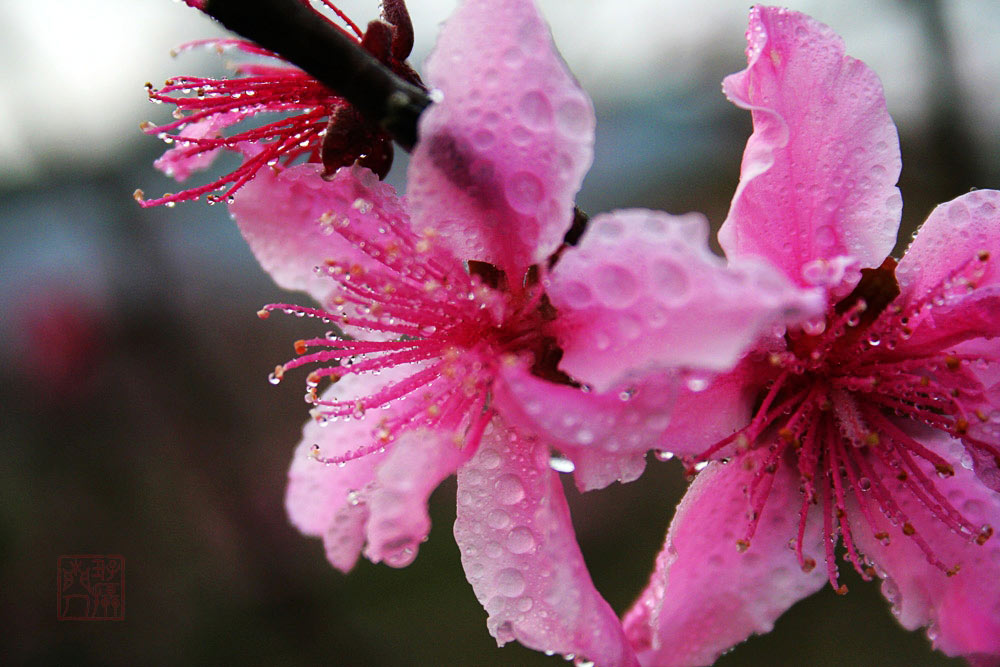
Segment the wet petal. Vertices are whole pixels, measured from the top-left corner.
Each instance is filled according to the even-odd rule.
[[[553,46],[547,27],[531,0],[471,0],[462,4],[445,26],[426,67],[428,82],[442,93],[444,98],[421,115],[419,140],[410,164],[407,193],[418,230],[429,226],[439,232],[457,257],[492,262],[517,279],[527,266],[545,259],[559,246],[573,219],[573,199],[591,162],[595,120],[591,102],[572,77]]]
[[[394,567],[403,567],[410,564],[416,557],[419,544],[426,539],[430,529],[430,520],[427,509],[427,502],[434,489],[469,457],[471,448],[461,449],[448,432],[421,429],[405,432],[393,445],[393,450],[378,469],[376,477],[376,487],[369,496],[370,517],[367,528],[368,546],[364,555],[373,562],[383,562]]]
[[[362,418],[323,423],[310,419],[303,428],[303,437],[295,451],[290,469],[285,504],[290,520],[304,535],[323,536],[331,563],[343,571],[350,570],[360,553],[366,511],[351,509],[364,503],[367,494],[375,480],[376,470],[387,454],[375,452],[340,465],[322,463],[316,457],[332,458],[346,455],[349,451],[364,447],[374,440],[373,432],[379,420],[406,406],[406,401],[395,402],[389,412],[371,413]],[[345,400],[374,393],[385,384],[399,379],[413,368],[389,369],[379,376],[351,375],[345,377],[322,394],[322,400]],[[313,451],[314,444],[319,446],[318,452]]]
[[[569,654],[609,666],[637,664],[627,644],[616,616],[594,587],[576,541],[559,475],[548,468],[549,452],[544,443],[521,438],[496,417],[485,433],[478,452],[458,473],[458,501],[455,536],[462,554],[462,562],[477,597],[489,614],[488,627],[500,646],[513,639],[533,649]]]
[[[1000,336],[1000,285],[993,284],[983,288],[978,288],[969,293],[963,293],[950,296],[912,320],[909,326],[913,332],[901,350],[914,357],[924,354],[933,354],[965,342],[980,339],[994,339]],[[996,356],[1000,349],[999,344],[990,356]]]
[[[798,531],[799,479],[788,466],[780,466],[750,548],[740,554],[735,543],[745,532],[749,503],[742,490],[753,479],[754,471],[747,471],[743,464],[757,454],[749,454],[728,464],[712,463],[698,475],[678,507],[649,585],[624,619],[625,630],[642,663],[660,666],[711,664],[725,651],[755,633],[770,632],[776,619],[796,601],[818,590],[826,580],[821,567],[804,574],[788,542]],[[819,521],[808,522],[803,552],[817,559],[823,556]]]
[[[968,438],[963,441],[973,461],[973,468],[979,480],[993,491],[1000,493],[1000,458],[993,452],[1000,452],[1000,363],[985,364],[974,362],[963,367],[962,371],[973,378],[973,392],[964,399],[963,406],[968,414],[976,416],[969,421]],[[961,344],[955,348],[955,352],[973,357],[1000,357],[1000,341],[979,339]]]
[[[316,421],[310,420],[303,429],[303,439],[296,449],[290,470],[285,505],[291,522],[304,534],[326,538],[327,532],[336,529],[330,536],[331,544],[341,544],[342,535],[357,534],[364,524],[357,525],[358,513],[348,511],[352,502],[356,503],[365,489],[374,479],[376,467],[385,455],[375,454],[352,461],[341,467],[335,464],[325,464],[317,460],[313,453],[313,445],[318,444],[322,456],[336,456],[356,447],[357,443],[370,438],[373,425],[363,420],[355,420],[332,423],[322,429]],[[360,541],[352,552],[343,545],[336,550],[336,560],[330,562],[345,572],[352,568],[362,547]]]
[[[316,275],[314,269],[328,259],[368,267],[376,265],[375,261],[336,232],[343,225],[374,239],[382,218],[405,220],[406,214],[393,188],[379,181],[369,170],[359,167],[342,167],[330,181],[321,177],[322,165],[301,164],[275,172],[270,169],[261,170],[253,180],[236,193],[230,210],[256,258],[281,288],[292,290],[303,290],[323,305],[338,287],[334,280]]]
[[[904,489],[894,470],[884,469],[883,482],[909,519],[917,535],[923,538],[946,566],[960,565],[960,572],[950,577],[930,563],[914,541],[903,534],[901,528],[883,520],[873,529],[859,524],[853,530],[856,544],[887,575],[881,589],[893,605],[895,614],[904,627],[912,630],[924,626],[937,649],[952,656],[1000,655],[1000,541],[996,536],[980,545],[968,536],[960,536],[952,532]],[[955,475],[947,479],[938,478],[931,467],[926,472],[950,504],[973,523],[1000,527],[1000,495],[980,484],[973,472],[962,466],[955,466]],[[957,460],[962,454],[962,445],[938,432],[924,432],[920,439],[922,443],[950,460]],[[872,536],[875,531],[887,531],[891,537],[888,547]],[[873,506],[872,516],[881,517]]]
[[[732,371],[714,376],[706,387],[683,387],[675,399],[669,425],[656,446],[662,450],[681,457],[692,457],[704,451],[711,445],[738,431],[750,422],[754,401],[758,399],[760,387],[754,380],[758,377],[756,364],[745,359]],[[732,455],[730,450],[722,449],[715,458]]]
[[[911,302],[936,291],[965,266],[982,270],[982,275],[976,281],[978,286],[994,285],[1000,276],[997,264],[1000,260],[1000,190],[977,190],[937,206],[922,226],[899,263],[896,273],[903,295]],[[990,256],[984,261],[976,261],[983,252]]]
[[[673,398],[682,380],[672,374],[651,374],[636,385],[602,393],[582,391],[573,387],[553,384],[532,375],[525,366],[509,365],[501,368],[501,380],[495,386],[494,400],[505,419],[522,432],[535,434],[547,440],[574,463],[574,480],[581,491],[603,488],[615,481],[628,482],[637,478],[644,471],[646,451],[659,446],[671,418]]]
[[[861,62],[845,56],[842,39],[826,26],[802,14],[784,9],[753,7],[748,30],[747,69],[725,78],[723,90],[733,103],[752,112],[754,130],[744,153],[741,177],[729,214],[718,236],[727,256],[761,255],[783,268],[791,279],[805,285],[822,266],[845,254],[857,259],[862,267],[877,267],[894,246],[901,212],[901,197],[895,185],[901,169],[897,132],[885,106],[883,90],[877,76]]]
[[[822,312],[826,303],[819,291],[797,289],[777,270],[754,258],[743,258],[727,266],[707,248],[707,221],[697,213],[679,216],[644,210],[627,210],[595,217],[578,246],[567,249],[554,269],[547,295],[560,314],[553,331],[565,353],[559,367],[577,380],[602,391],[651,371],[685,368],[719,372],[731,368],[754,340],[776,326]]]
[[[323,534],[324,549],[328,561],[336,568],[345,573],[353,569],[361,553],[365,540],[365,529],[369,515],[368,506],[360,500],[356,503],[350,502],[342,506],[334,513],[326,530]]]

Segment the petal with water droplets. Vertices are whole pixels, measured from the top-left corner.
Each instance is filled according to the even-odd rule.
[[[542,261],[558,248],[573,219],[574,197],[592,160],[595,119],[590,99],[579,87],[554,48],[548,28],[531,0],[470,0],[462,4],[445,25],[426,67],[428,81],[443,97],[421,115],[418,141],[409,167],[407,194],[418,228],[433,227],[456,257],[492,262],[517,281],[529,265]]]
[[[476,595],[489,614],[488,628],[500,645],[514,639],[531,648],[585,657],[599,665],[637,665],[635,658],[627,644],[616,616],[594,587],[577,544],[559,475],[549,468],[549,447],[541,442],[522,438],[495,417],[474,457],[458,471],[458,501],[455,536],[462,555],[462,562]]]
[[[897,471],[878,466],[883,475],[882,481],[909,520],[914,533],[929,544],[934,555],[948,567],[960,566],[958,573],[950,576],[930,563],[915,541],[903,534],[902,529],[885,521],[873,503],[870,513],[880,523],[872,527],[858,521],[860,512],[850,512],[856,545],[887,575],[881,588],[896,610],[897,617],[904,627],[913,630],[925,625],[936,648],[950,656],[1000,655],[1000,541],[995,536],[979,545],[973,536],[955,534],[905,488],[905,483],[896,478]],[[976,526],[985,525],[1000,527],[1000,495],[981,484],[971,470],[956,465],[954,477],[942,479],[923,461],[927,476],[953,508]],[[925,431],[919,438],[923,444],[951,461],[961,456],[963,445],[936,431]],[[873,536],[879,530],[890,535],[888,546]]]
[[[427,510],[427,502],[434,489],[469,457],[471,447],[459,448],[448,432],[419,429],[404,432],[393,445],[393,450],[377,470],[375,487],[369,497],[370,516],[367,526],[367,547],[364,555],[373,562],[383,562],[394,567],[403,567],[410,564],[416,556],[419,546],[426,538],[430,529],[430,520]]]
[[[803,573],[788,542],[798,531],[799,477],[789,466],[780,466],[756,531],[746,552],[739,552],[736,541],[743,536],[750,504],[742,490],[753,478],[757,469],[746,469],[745,462],[760,463],[753,452],[728,464],[714,462],[698,475],[678,507],[649,585],[623,620],[625,630],[642,663],[661,667],[712,664],[723,652],[755,633],[770,632],[776,619],[795,602],[819,589],[826,579],[822,567]],[[823,552],[820,521],[809,520],[804,543],[804,554],[820,557]]]
[[[759,337],[778,325],[800,321],[823,311],[826,301],[818,290],[801,290],[770,265],[753,258],[740,258],[728,264],[711,253],[707,244],[707,221],[697,213],[680,216],[645,210],[624,210],[594,217],[578,246],[566,250],[553,270],[548,295],[560,316],[551,327],[565,353],[559,367],[573,378],[602,392],[651,372],[684,368],[708,371],[728,371]]]
[[[379,181],[369,170],[359,167],[342,167],[330,181],[321,177],[322,166],[310,163],[290,167],[275,173],[272,169],[261,170],[253,180],[236,193],[230,211],[259,263],[283,289],[305,291],[322,305],[329,306],[328,299],[339,291],[339,285],[329,277],[318,276],[314,269],[330,258],[346,266],[374,267],[378,263],[338,233],[338,228],[346,226],[371,239],[378,238],[378,229],[389,219],[408,226],[407,215],[392,187]]]
[[[902,203],[896,184],[901,167],[897,132],[886,108],[882,86],[876,75],[863,63],[845,55],[843,41],[830,28],[796,11],[756,6],[751,11],[747,37],[747,68],[724,79],[724,92],[733,103],[752,112],[754,131],[744,153],[740,181],[728,216],[718,236],[728,257],[751,255],[764,257],[783,269],[791,280],[807,285],[818,263],[828,263],[845,254],[856,259],[862,267],[877,267],[894,247]]]

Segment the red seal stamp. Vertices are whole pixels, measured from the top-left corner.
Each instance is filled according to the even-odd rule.
[[[57,564],[57,620],[124,620],[124,558],[119,555],[69,555],[59,557]]]

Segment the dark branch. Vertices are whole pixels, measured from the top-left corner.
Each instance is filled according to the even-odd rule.
[[[363,116],[380,126],[407,151],[412,150],[417,138],[417,121],[421,113],[432,102],[425,91],[399,77],[362,48],[355,40],[330,25],[320,16],[297,0],[207,0],[202,4],[195,0],[194,4],[232,31],[276,53],[308,73],[351,103]]]

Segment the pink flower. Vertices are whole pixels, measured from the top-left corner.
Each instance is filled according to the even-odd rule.
[[[577,465],[578,483],[586,489],[636,477],[642,469],[634,461],[665,428],[663,401],[682,377],[677,369],[726,370],[748,344],[777,320],[818,313],[816,291],[800,290],[762,261],[727,267],[706,249],[707,225],[701,216],[676,217],[649,211],[623,211],[595,218],[579,247],[564,251],[550,275],[548,266],[573,220],[573,200],[592,158],[593,108],[554,50],[546,25],[530,0],[467,0],[447,23],[426,69],[442,100],[423,113],[405,203],[365,168],[347,166],[325,180],[318,165],[296,165],[275,174],[264,170],[238,193],[230,209],[258,259],[282,287],[306,290],[322,305],[318,309],[275,303],[260,312],[279,310],[324,319],[354,336],[328,335],[296,342],[297,358],[275,369],[274,382],[299,366],[309,366],[306,399],[315,407],[292,463],[286,507],[302,532],[323,538],[330,563],[346,572],[360,555],[395,566],[410,564],[429,530],[426,500],[443,478],[458,473],[456,536],[469,581],[489,614],[488,627],[500,644],[516,639],[527,646],[612,665],[636,664],[618,620],[592,583],[576,542],[559,476],[550,465],[555,448]],[[603,433],[575,432],[571,442],[541,437],[531,425],[544,412],[569,418],[582,394],[604,406]],[[620,363],[621,352],[632,347],[630,366]]]
[[[384,177],[393,163],[392,139],[382,130],[365,120],[346,100],[298,68],[287,65],[279,55],[245,40],[219,39],[193,42],[182,46],[181,51],[210,44],[221,53],[226,49],[277,60],[279,64],[238,64],[236,68],[241,77],[227,80],[182,75],[171,79],[158,89],[147,83],[149,97],[154,102],[176,105],[175,120],[166,124],[142,123],[142,130],[175,145],[154,163],[156,167],[179,182],[211,165],[221,148],[237,152],[244,158],[242,164],[233,171],[209,183],[147,201],[140,189],[134,195],[142,206],[171,205],[224,189],[224,193],[207,195],[210,203],[228,199],[266,167],[277,171],[300,159],[322,164],[330,175],[339,167],[357,162]],[[356,40],[359,44],[404,79],[419,85],[419,78],[405,61],[413,44],[412,27],[403,0],[384,2],[381,20],[371,22],[364,32],[328,0],[321,2],[345,22],[348,31],[328,20],[329,26]],[[278,119],[225,136],[222,131],[261,114],[286,114]],[[201,10],[203,3],[191,0],[187,4]],[[311,0],[296,0],[308,6]]]
[[[1000,191],[975,191],[935,209],[899,263],[883,259],[894,245],[902,201],[894,184],[900,171],[898,141],[877,77],[862,63],[845,56],[842,41],[828,28],[797,12],[756,6],[750,14],[746,70],[726,78],[723,89],[734,103],[753,112],[754,130],[744,156],[741,181],[719,238],[729,257],[759,256],[772,262],[800,285],[824,284],[830,292],[827,314],[784,336],[765,338],[733,371],[718,378],[706,391],[679,397],[665,447],[700,468],[707,462],[678,508],[648,588],[625,618],[625,630],[644,665],[707,664],[754,632],[768,632],[783,610],[828,582],[840,593],[835,548],[842,541],[846,559],[866,580],[878,576],[900,622],[910,630],[924,625],[935,647],[949,655],[992,656],[1000,655],[1000,544],[990,538],[1000,518],[1000,342],[1000,270]]]

